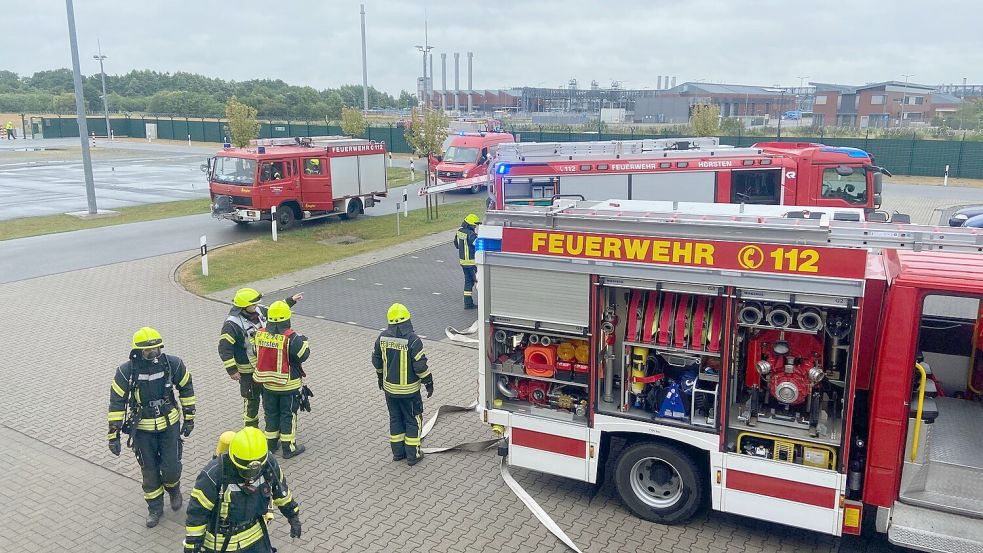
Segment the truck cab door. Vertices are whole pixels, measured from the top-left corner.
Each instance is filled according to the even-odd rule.
[[[828,207],[842,207],[861,208],[873,206],[868,182],[867,171],[863,166],[850,166],[841,164],[839,165],[815,165],[811,167],[812,175],[812,186],[809,195],[815,198],[814,205]]]
[[[258,194],[261,198],[261,204],[268,208],[273,205],[280,205],[284,200],[293,198],[293,185],[288,173],[288,167],[289,161],[283,160],[262,161],[259,167],[259,185]]]
[[[300,178],[301,186],[301,203],[302,209],[310,211],[326,211],[332,209],[332,195],[331,184],[327,169],[327,158],[321,156],[302,157]]]

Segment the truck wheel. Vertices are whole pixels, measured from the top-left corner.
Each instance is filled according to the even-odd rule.
[[[346,209],[346,213],[341,215],[341,219],[348,220],[352,220],[357,218],[361,211],[361,201],[357,199],[353,199],[349,201]]]
[[[296,220],[296,215],[294,209],[289,205],[285,205],[278,207],[276,214],[277,230],[286,230],[293,226]]]
[[[484,186],[480,185],[472,185],[468,191],[472,194],[476,194],[480,192]]]
[[[705,485],[694,460],[677,447],[659,443],[643,442],[627,447],[619,456],[615,469],[616,486],[621,498],[633,513],[640,517],[657,523],[672,524],[684,522],[693,516],[703,503],[705,491]]]
[[[235,222],[237,226],[242,228],[247,227],[250,225],[251,221],[247,221],[237,220],[238,221],[233,221]]]

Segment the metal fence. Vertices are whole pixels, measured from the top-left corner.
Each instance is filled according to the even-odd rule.
[[[950,167],[950,177],[983,178],[983,142],[957,139],[947,140],[919,140],[913,135],[909,138],[826,138],[783,136],[781,140],[787,142],[821,142],[826,145],[856,147],[868,152],[875,157],[876,163],[899,175],[942,176],[946,165]],[[226,123],[220,119],[168,117],[154,117],[132,118],[111,118],[111,126],[116,136],[146,138],[149,124],[155,126],[158,139],[188,140],[222,143],[228,134]],[[531,130],[515,129],[511,131],[523,142],[557,142],[603,140],[626,140],[653,137],[670,137],[670,134],[649,134],[597,132],[545,131],[540,128]],[[325,121],[282,122],[269,120],[261,122],[260,138],[301,136],[342,135],[341,127]],[[400,125],[392,124],[385,126],[368,127],[363,138],[385,142],[389,150],[395,153],[412,153]],[[78,137],[78,126],[75,117],[42,118],[41,128],[45,138]],[[736,146],[749,146],[753,143],[778,140],[773,137],[749,136],[721,136],[721,143]],[[105,118],[89,117],[88,124],[90,131],[106,137]]]

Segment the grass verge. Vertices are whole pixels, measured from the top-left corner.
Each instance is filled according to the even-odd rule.
[[[396,235],[395,216],[361,217],[354,221],[342,221],[332,218],[307,224],[280,234],[276,244],[267,236],[228,246],[215,250],[209,254],[209,277],[202,277],[200,262],[194,259],[184,264],[178,271],[178,281],[189,291],[201,295],[218,291],[380,249],[430,234],[458,227],[464,216],[473,212],[483,212],[484,199],[453,203],[440,206],[440,219],[433,221],[426,220],[426,209],[411,210],[408,217],[400,219],[400,236]],[[349,244],[323,242],[350,236],[357,240]]]
[[[412,183],[411,173],[410,169],[401,167],[389,167],[387,170],[387,176],[388,188],[392,189],[393,188],[402,187]]]
[[[115,209],[119,215],[88,219],[82,219],[64,214],[23,218],[4,221],[0,222],[0,241],[26,237],[145,221],[199,214],[208,213],[210,208],[210,198],[197,199],[142,205]]]

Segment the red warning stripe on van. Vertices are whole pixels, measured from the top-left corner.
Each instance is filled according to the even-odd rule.
[[[726,485],[728,489],[767,496],[829,509],[835,508],[837,503],[837,494],[835,489],[773,477],[760,475],[731,469],[727,469],[726,474]]]
[[[512,445],[520,446],[580,458],[586,458],[586,441],[512,427],[511,440]]]

